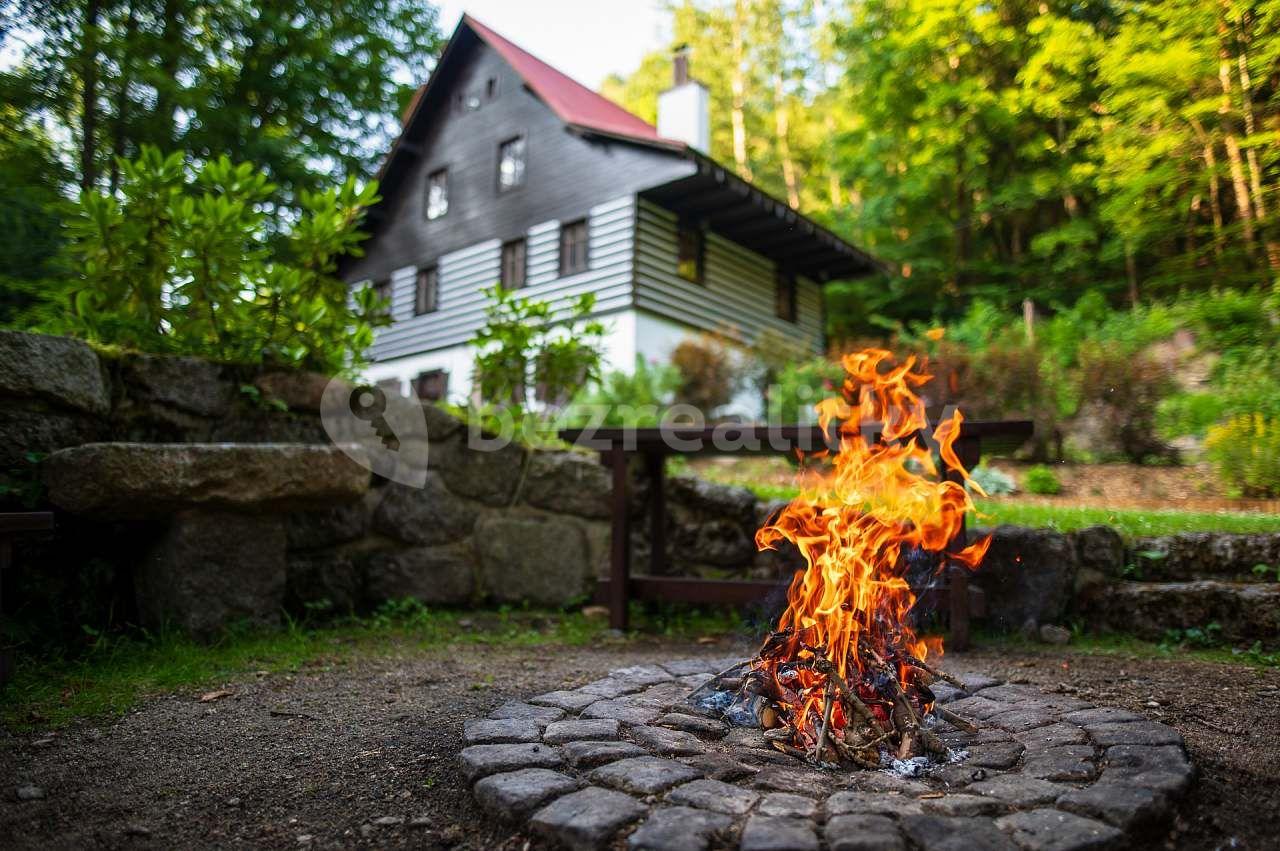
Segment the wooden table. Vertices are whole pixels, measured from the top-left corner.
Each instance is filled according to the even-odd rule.
[[[599,583],[598,596],[609,605],[611,627],[625,629],[628,623],[628,605],[630,598],[696,603],[741,605],[761,601],[780,584],[776,582],[725,580],[665,576],[666,554],[665,460],[669,455],[782,454],[838,447],[838,443],[818,426],[773,426],[726,424],[708,427],[665,426],[654,428],[591,428],[562,430],[560,439],[600,452],[601,462],[612,471],[610,574]],[[631,575],[628,481],[629,458],[641,456],[652,485],[649,512],[651,559],[649,575]],[[978,462],[984,445],[1015,448],[1031,436],[1034,427],[1030,421],[965,421],[953,446],[962,465],[971,470]],[[969,642],[969,621],[974,609],[966,568],[949,567],[950,648],[963,650]],[[882,429],[875,423],[862,426],[869,440],[878,440]],[[948,550],[964,547],[965,529],[963,525]],[[944,474],[953,482],[961,479],[958,471],[947,469]],[[933,428],[921,436],[929,442]]]

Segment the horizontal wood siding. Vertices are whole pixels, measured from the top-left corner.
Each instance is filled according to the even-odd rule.
[[[704,285],[684,280],[676,274],[676,215],[641,198],[638,205],[636,244],[636,307],[703,330],[725,332],[750,343],[766,327],[790,337],[807,339],[815,352],[821,351],[823,333],[822,294],[817,283],[802,277],[797,280],[797,322],[780,319],[775,314],[775,263],[714,233],[706,234]]]
[[[376,362],[467,343],[483,325],[487,299],[481,291],[498,283],[502,240],[492,239],[439,257],[439,310],[422,316],[413,316],[417,267],[403,267],[392,272],[393,325],[378,330],[371,354]],[[625,196],[582,211],[575,218],[586,216],[588,223],[588,270],[561,278],[559,274],[559,221],[546,221],[530,227],[527,232],[527,282],[521,296],[566,305],[586,292],[596,293],[596,314],[608,313],[632,306],[632,264],[636,209],[634,196]]]

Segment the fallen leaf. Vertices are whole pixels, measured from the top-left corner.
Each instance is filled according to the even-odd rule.
[[[936,799],[945,797],[945,793],[941,792],[928,792],[917,797],[921,800],[930,799]]]
[[[202,694],[199,698],[199,702],[204,703],[208,703],[227,697],[232,696],[234,692],[227,690],[217,690]]]
[[[716,636],[701,636],[697,638],[697,643],[701,645],[717,644],[719,640]]]

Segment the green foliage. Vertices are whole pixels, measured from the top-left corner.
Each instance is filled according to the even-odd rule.
[[[166,156],[149,147],[136,162],[121,162],[122,182],[118,196],[85,191],[70,222],[70,277],[51,288],[38,312],[40,330],[77,336],[93,342],[155,352],[196,355],[237,363],[289,365],[334,374],[355,368],[373,339],[373,327],[387,321],[375,295],[369,288],[354,293],[349,307],[349,287],[334,275],[338,256],[359,252],[361,216],[376,197],[373,184],[359,189],[353,179],[324,192],[302,194],[300,219],[274,240],[266,230],[262,206],[275,187],[250,164],[235,164],[221,156],[192,171],[179,153]]]
[[[1079,355],[1080,364],[1079,395],[1084,415],[1093,419],[1096,428],[1132,462],[1141,463],[1149,459],[1171,457],[1172,450],[1160,440],[1156,424],[1157,409],[1162,399],[1173,391],[1175,384],[1167,366],[1147,354],[1129,352],[1121,344],[1088,342],[1081,347]]]
[[[569,420],[572,425],[587,425],[595,413],[598,425],[614,427],[653,427],[660,424],[673,402],[675,393],[680,383],[680,376],[674,367],[649,362],[637,355],[634,371],[612,371],[603,376],[597,384],[587,388],[574,401]]]
[[[985,465],[981,464],[970,471],[970,479],[988,496],[1010,495],[1016,492],[1016,486],[1013,478],[999,470]]]
[[[811,358],[800,362],[790,363],[783,367],[767,394],[767,417],[770,424],[809,424],[817,421],[815,406],[819,401],[839,394],[844,377],[843,367],[838,363],[822,358]]]
[[[595,303],[595,295],[589,292],[561,308],[551,303],[518,297],[517,293],[496,285],[483,291],[490,300],[485,309],[486,323],[477,333],[471,344],[476,347],[475,370],[482,401],[487,405],[507,409],[518,419],[529,409],[529,392],[532,380],[538,396],[550,410],[557,410],[567,403],[577,388],[598,380],[605,328],[601,322],[590,319]]]
[[[1216,622],[1211,622],[1202,627],[1174,628],[1166,631],[1159,645],[1161,649],[1167,650],[1177,647],[1212,648],[1221,646],[1223,642],[1221,635],[1221,625]]]
[[[1207,456],[1214,464],[1220,477],[1235,492],[1250,497],[1266,497],[1280,495],[1280,417],[1267,417],[1260,413],[1235,415],[1225,422],[1209,429],[1205,442]]]
[[[671,354],[671,363],[681,378],[674,397],[677,403],[692,406],[710,420],[716,411],[729,403],[743,381],[743,371],[736,359],[735,354],[726,341],[715,335],[705,334],[696,339],[687,339],[677,345]]]
[[[1034,505],[1012,501],[979,501],[977,522],[983,525],[1011,524],[1032,527],[1045,527],[1064,532],[1073,531],[1095,525],[1109,525],[1128,537],[1142,537],[1190,532],[1227,532],[1245,534],[1280,532],[1280,515],[1238,512],[1195,512],[1175,510],[1155,510],[1088,508],[1057,504],[1050,506]]]
[[[1034,465],[1026,470],[1023,477],[1023,487],[1030,493],[1040,495],[1055,495],[1061,492],[1062,486],[1052,469],[1044,465]]]

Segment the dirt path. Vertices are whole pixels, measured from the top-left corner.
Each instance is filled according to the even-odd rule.
[[[157,697],[116,723],[72,729],[56,737],[0,735],[0,834],[6,847],[207,847],[232,845],[281,848],[358,846],[525,849],[527,837],[507,831],[477,811],[455,767],[462,721],[509,699],[583,683],[621,665],[699,655],[720,657],[736,649],[724,644],[708,647],[653,642],[612,648],[490,648],[471,646],[316,664],[300,675],[252,677],[223,686],[233,694],[204,704],[192,693]],[[1152,848],[1277,848],[1271,821],[1280,809],[1280,722],[1273,708],[1280,695],[1280,672],[1195,662],[1091,656],[1060,652],[1009,655],[986,651],[953,658],[951,665],[1076,694],[1095,703],[1133,709],[1182,730],[1202,775],[1172,833],[1155,841]],[[18,802],[14,790],[29,783],[44,789],[46,799]]]

